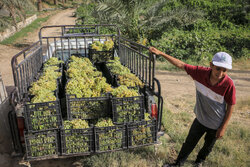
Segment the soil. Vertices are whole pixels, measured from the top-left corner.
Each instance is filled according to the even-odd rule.
[[[193,109],[195,102],[195,88],[194,83],[191,78],[183,71],[179,72],[165,71],[156,71],[156,78],[158,78],[161,84],[162,95],[164,99],[164,104],[165,108],[174,112],[181,112],[185,111],[193,114]],[[248,69],[240,70],[235,69],[229,72],[229,76],[233,79],[236,87],[237,92],[236,96],[237,98],[237,102],[242,102],[241,105],[237,105],[232,120],[244,121],[250,125],[249,117],[250,115],[250,93],[250,67],[247,68]],[[10,46],[0,45],[0,71],[7,89],[10,91],[13,87],[13,80],[11,67],[10,63],[12,57],[24,48],[18,48],[14,46]],[[66,9],[68,10],[59,11],[48,20],[43,26],[48,25],[68,25],[75,24],[75,18],[71,16],[75,9]],[[47,160],[36,162],[32,162],[32,167],[59,167],[77,166],[77,163],[73,164],[78,158],[66,158],[68,159]],[[29,33],[26,37],[18,41],[18,43],[29,45],[34,42],[38,41],[38,34],[39,30]],[[44,34],[48,35],[52,35],[52,31],[45,31]],[[247,59],[249,66],[250,61]]]

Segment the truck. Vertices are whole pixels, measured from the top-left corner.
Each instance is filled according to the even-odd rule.
[[[15,88],[11,95],[11,104],[13,108],[8,115],[13,145],[16,155],[20,155],[27,161],[39,160],[77,156],[81,156],[127,149],[144,146],[157,144],[160,135],[162,135],[161,127],[163,103],[163,99],[161,95],[161,86],[159,80],[155,77],[156,55],[149,52],[149,48],[124,37],[117,26],[107,24],[105,25],[69,25],[47,26],[41,28],[39,32],[39,40],[13,57],[11,63]],[[69,79],[66,73],[69,63],[72,57],[83,58],[88,58],[93,64],[94,68],[100,71],[112,88],[119,87],[117,75],[111,73],[107,66],[109,60],[95,61],[92,56],[103,57],[108,55],[110,60],[116,59],[143,83],[143,87],[137,89],[140,93],[140,98],[136,97],[122,98],[118,100],[110,95],[99,97],[80,98],[75,96],[68,96],[65,90],[65,85]],[[46,62],[53,57],[63,62],[58,65],[61,78],[57,79],[56,101],[33,103],[28,100],[30,98],[29,91],[33,83],[37,81],[41,75]],[[77,112],[84,110],[89,106],[91,107],[91,112],[97,112],[94,110],[99,110],[114,122],[113,126],[103,127],[99,127],[92,125],[85,129],[69,129],[65,130],[63,127],[63,120],[72,120],[79,118],[92,122],[92,118],[74,115],[73,109],[77,108]],[[137,105],[134,110],[138,110],[138,119],[126,120],[120,122],[116,121],[119,116],[118,109],[125,109],[134,105]],[[92,47],[94,42],[104,43],[109,40],[113,40],[114,44],[112,51],[93,52]],[[53,32],[54,35],[49,36],[43,33],[47,31]],[[144,118],[146,113],[149,115],[148,119]],[[68,142],[75,143],[71,146]]]

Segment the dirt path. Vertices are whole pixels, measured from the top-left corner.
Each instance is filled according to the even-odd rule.
[[[0,72],[3,78],[4,83],[8,92],[12,89],[13,89],[13,84],[14,86],[13,79],[11,65],[11,58],[22,50],[24,48],[20,48],[12,46],[0,45]],[[47,22],[43,23],[42,26],[53,25],[74,25],[76,17],[72,17],[75,10],[76,9],[66,9],[68,10],[63,10],[59,11],[51,17],[50,18]],[[27,36],[21,39],[17,40],[17,42],[15,43],[21,44],[25,46],[28,46],[35,42],[39,40],[38,35],[39,29],[29,33],[28,32]],[[53,34],[49,28],[48,30],[44,31],[43,32],[44,35],[53,35]]]
[[[0,72],[2,76],[5,85],[8,92],[10,92],[14,87],[11,65],[11,60],[13,56],[20,52],[23,48],[12,46],[0,45]],[[48,21],[42,24],[42,26],[51,25],[74,25],[76,17],[72,17],[75,10],[76,9],[66,9],[68,10],[64,10],[56,11],[54,15],[50,17]],[[64,159],[62,160],[51,160],[47,161],[35,162],[32,163],[32,167],[67,167],[72,166],[72,163],[75,162],[75,159]],[[38,35],[39,29],[32,32],[28,33],[26,37],[18,40],[17,39],[16,44],[21,44],[18,46],[26,46],[26,47],[39,40]],[[18,165],[19,158],[11,158],[9,154],[4,154],[0,156],[0,166],[9,167],[25,167],[22,165]],[[51,30],[42,31],[44,35],[53,35],[52,31]]]

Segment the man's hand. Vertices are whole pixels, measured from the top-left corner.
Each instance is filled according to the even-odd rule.
[[[162,52],[159,50],[153,47],[150,47],[149,50],[150,52],[155,54],[158,55],[162,56],[168,61],[172,64],[181,69],[184,70],[184,67],[185,63],[180,60],[173,57],[167,54]]]
[[[217,130],[216,134],[216,138],[219,139],[220,139],[224,136],[225,130],[225,129],[221,127]]]
[[[153,47],[150,47],[149,50],[150,52],[155,54],[158,55],[159,55],[163,53],[157,49]]]
[[[223,137],[227,127],[227,125],[231,117],[232,113],[234,109],[234,105],[227,105],[227,109],[225,117],[223,122],[220,128],[217,130],[216,134],[216,138],[219,139]]]

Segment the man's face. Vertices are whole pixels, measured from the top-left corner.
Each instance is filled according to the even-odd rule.
[[[225,77],[227,73],[228,70],[225,68],[213,65],[214,64],[210,63],[210,66],[212,70],[212,73],[211,74],[213,79],[218,80],[219,80]]]

